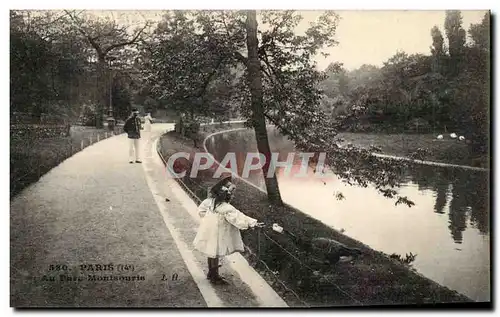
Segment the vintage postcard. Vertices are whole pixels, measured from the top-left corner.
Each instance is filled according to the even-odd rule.
[[[134,307],[235,307],[256,308],[353,307],[491,307],[490,174],[491,44],[489,11],[452,10],[432,11],[301,11],[286,10],[162,11],[10,10],[10,305],[17,308]]]

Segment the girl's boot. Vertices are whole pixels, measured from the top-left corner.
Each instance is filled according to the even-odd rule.
[[[223,277],[219,275],[219,267],[220,267],[218,258],[214,258],[212,263],[213,263],[214,270],[212,274],[213,274],[212,277],[211,282],[222,285],[225,285],[229,283],[223,278]]]
[[[207,280],[208,278],[211,282],[213,280],[215,276],[214,274],[215,272],[214,267],[214,263],[213,258],[208,258],[208,267]]]

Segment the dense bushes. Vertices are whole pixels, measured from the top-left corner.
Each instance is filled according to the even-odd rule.
[[[475,153],[483,156],[488,152],[490,109],[490,66],[490,33],[489,12],[485,14],[483,20],[476,24],[471,24],[467,32],[462,27],[462,17],[460,11],[446,11],[444,36],[436,25],[432,30],[431,35],[432,39],[431,54],[407,54],[399,51],[386,61],[382,67],[363,65],[357,69],[350,71],[337,67],[332,63],[325,72],[326,77],[320,85],[326,96],[322,102],[323,107],[336,118],[347,115],[353,106],[360,106],[367,110],[356,115],[342,126],[342,131],[359,132],[422,133],[437,132],[435,133],[454,132],[463,135],[469,140]],[[444,43],[445,35],[448,43],[454,43],[452,47],[446,47]],[[470,40],[465,41],[468,32]]]
[[[11,138],[18,139],[22,138],[31,139],[40,139],[45,138],[64,137],[69,136],[70,125],[36,125],[20,124],[18,125],[11,125],[10,130]]]
[[[79,119],[80,123],[85,126],[95,126],[97,121],[97,115],[95,111],[91,107],[87,106],[84,109],[82,114]]]
[[[182,117],[175,125],[175,131],[184,137],[190,138],[194,142],[195,148],[197,145],[198,137],[198,133],[200,130],[200,124],[196,119],[192,119],[184,117]]]

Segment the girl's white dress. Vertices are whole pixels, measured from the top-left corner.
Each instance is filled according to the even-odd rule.
[[[197,234],[193,242],[195,248],[206,255],[208,257],[213,258],[225,256],[237,252],[244,252],[244,245],[241,237],[240,230],[244,230],[253,227],[257,224],[257,220],[247,216],[235,208],[230,204],[225,202],[221,203],[214,209],[214,198],[207,198],[199,205],[198,209],[199,213],[202,218]]]
[[[151,124],[152,118],[148,113],[148,115],[144,117],[145,121],[144,126],[144,131],[147,132],[151,132]]]

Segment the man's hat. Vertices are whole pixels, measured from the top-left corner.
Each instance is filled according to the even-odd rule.
[[[214,185],[209,189],[210,194],[214,195],[215,194],[219,193],[222,187],[226,185],[228,182],[232,182],[232,176],[230,175],[222,178]]]
[[[138,112],[138,109],[136,108],[132,108],[131,111],[134,112]]]

